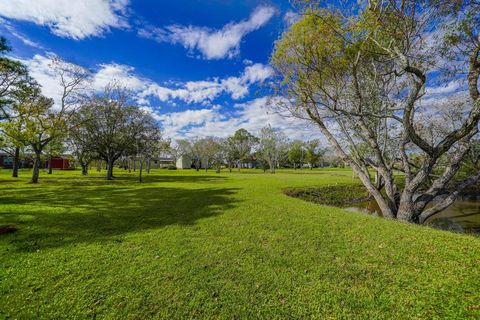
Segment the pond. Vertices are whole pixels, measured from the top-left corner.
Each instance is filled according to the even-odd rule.
[[[440,229],[459,232],[480,234],[480,196],[467,196],[457,200],[456,202],[446,209],[438,214],[429,218],[426,222],[427,225]],[[346,210],[366,213],[381,216],[380,209],[374,200],[371,200],[352,204],[345,208]]]

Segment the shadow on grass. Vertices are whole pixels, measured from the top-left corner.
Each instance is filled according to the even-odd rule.
[[[160,228],[169,225],[191,225],[200,219],[215,216],[234,206],[236,201],[232,196],[237,192],[234,188],[197,188],[193,189],[155,186],[149,183],[125,185],[125,181],[116,181],[109,185],[97,185],[90,179],[84,181],[85,185],[72,182],[61,185],[47,185],[35,188],[3,189],[0,198],[0,216],[5,223],[15,225],[20,230],[14,234],[2,235],[0,240],[6,240],[19,251],[32,251],[84,242],[122,242],[121,238],[125,233]],[[170,177],[177,180],[198,181],[199,177]]]

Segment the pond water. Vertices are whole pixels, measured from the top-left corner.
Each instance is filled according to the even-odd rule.
[[[430,218],[426,222],[426,224],[436,228],[453,231],[460,232],[480,234],[480,196],[468,196],[457,200],[457,201],[445,210]],[[382,216],[380,210],[374,199],[369,201],[363,202],[350,205],[345,209],[349,211],[353,211],[366,213],[378,216]]]

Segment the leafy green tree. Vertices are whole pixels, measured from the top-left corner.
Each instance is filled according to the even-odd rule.
[[[215,167],[218,173],[220,167],[223,160],[222,146],[220,142],[216,139],[212,137],[207,137],[198,140],[195,142],[193,147],[196,151],[196,159],[200,159],[201,162],[206,172],[211,165]]]
[[[238,159],[236,146],[233,137],[229,137],[223,142],[222,146],[224,151],[224,155],[227,166],[230,172],[232,172],[232,168],[235,164],[236,160]]]
[[[92,145],[90,140],[90,135],[86,122],[88,122],[90,114],[88,108],[80,107],[75,113],[71,119],[71,125],[69,131],[68,130],[67,144],[73,155],[74,159],[81,167],[82,175],[87,176],[89,166],[94,160],[99,158]]]
[[[252,150],[258,142],[258,138],[257,138],[246,130],[242,128],[242,129],[237,130],[231,138],[230,143],[232,144],[234,157],[237,163],[237,166],[240,171],[241,166],[245,163],[251,158]]]
[[[141,137],[146,128],[144,123],[145,115],[143,111],[129,103],[130,99],[129,91],[114,84],[107,87],[104,92],[93,96],[85,102],[77,112],[80,125],[84,127],[85,142],[90,146],[90,150],[96,153],[99,157],[107,163],[107,179],[110,180],[114,179],[113,172],[114,164],[123,154],[136,154],[135,147],[137,143],[137,137]]]
[[[11,48],[4,37],[0,37],[0,121],[10,121],[13,116],[11,105],[13,102],[12,92],[17,89],[18,86],[29,79],[27,69],[24,65],[19,62],[6,57],[3,55],[11,51]],[[12,177],[18,177],[18,171],[20,160],[19,158],[20,154],[21,146],[15,145],[14,140],[10,139],[4,133],[0,132],[0,139],[3,141],[2,146],[3,150],[13,157],[13,164]]]
[[[139,163],[139,182],[142,182],[142,175],[144,164],[147,164],[147,173],[150,171],[149,164],[151,158],[159,154],[162,142],[161,132],[156,122],[150,114],[139,110],[139,111],[135,118],[135,127],[136,127],[134,139],[134,149],[135,157]]]
[[[301,167],[303,164],[305,157],[306,149],[305,151],[305,146],[303,142],[298,140],[294,140],[290,145],[288,152],[288,159],[289,161],[292,165],[295,170],[299,167]]]
[[[39,171],[41,164],[41,155],[47,145],[62,134],[65,130],[66,126],[65,119],[63,116],[53,109],[53,101],[41,94],[40,86],[32,82],[28,84],[23,84],[15,91],[14,96],[15,101],[12,105],[13,115],[9,121],[2,124],[3,130],[15,144],[28,147],[32,149],[34,153],[34,163],[31,183],[38,183]]]
[[[8,46],[7,41],[4,37],[0,37],[0,120],[8,120],[12,116],[10,108],[12,102],[12,91],[17,89],[15,88],[29,79],[27,68],[21,63],[4,56],[7,53],[11,51],[11,47]]]
[[[320,148],[320,142],[317,138],[313,140],[307,141],[305,144],[306,152],[305,157],[305,161],[309,166],[311,170],[312,170],[314,166],[318,164],[321,159],[322,159],[324,152],[325,151]]]

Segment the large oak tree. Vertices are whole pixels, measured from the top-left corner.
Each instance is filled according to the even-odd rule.
[[[304,1],[300,6],[302,19],[285,32],[277,43],[271,61],[279,78],[275,88],[278,95],[285,97],[276,107],[289,110],[293,115],[315,123],[340,158],[351,166],[378,204],[384,216],[417,223],[422,223],[454,202],[464,188],[480,179],[480,172],[475,172],[464,179],[458,179],[458,171],[472,144],[472,140],[477,133],[480,116],[480,96],[478,82],[480,71],[480,5],[474,1],[443,1],[371,0],[358,5],[354,0],[347,6],[327,6],[324,2]],[[441,99],[449,104],[449,110],[461,108],[459,121],[444,122],[445,109],[440,108],[428,88],[453,81],[466,89]],[[369,175],[372,168],[377,172],[380,183],[375,184]]]

